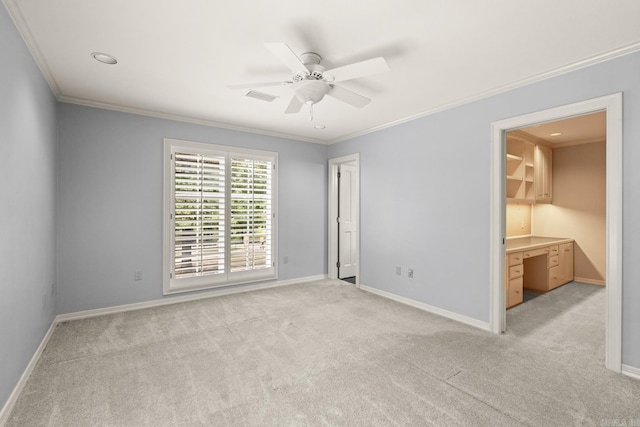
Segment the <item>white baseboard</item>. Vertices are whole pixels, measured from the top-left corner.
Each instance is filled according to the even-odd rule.
[[[252,284],[241,287],[221,288],[191,295],[184,295],[143,302],[63,314],[56,316],[15,387],[6,403],[0,411],[0,427],[4,426],[18,398],[49,340],[57,324],[62,322],[82,319],[117,313],[142,309],[221,296],[277,287],[326,279],[327,275],[316,275],[273,282]]]
[[[453,312],[418,301],[374,288],[361,284],[359,285],[360,289],[413,307],[434,314],[454,320],[486,331],[491,331],[490,324],[476,319]]]
[[[591,279],[579,277],[574,277],[574,281],[577,282],[589,284],[605,286],[607,281],[603,280]]]
[[[623,364],[622,363],[621,372],[622,374],[640,381],[640,368],[635,367]]]
[[[5,425],[16,402],[26,383],[38,362],[40,357],[50,338],[57,324],[58,323],[54,319],[28,364],[9,397],[0,411],[0,427]]]
[[[220,296],[247,292],[257,290],[277,287],[326,279],[326,275],[318,275],[265,283],[257,283],[239,287],[218,288],[210,291],[187,295],[173,296],[155,300],[89,310],[75,312],[58,315],[55,320],[57,323],[66,321],[84,319],[103,315],[112,314],[179,303],[204,299]]]

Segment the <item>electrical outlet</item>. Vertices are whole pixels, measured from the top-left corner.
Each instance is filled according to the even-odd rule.
[[[134,273],[134,281],[141,281],[142,279],[142,271],[140,270],[136,270]]]
[[[396,266],[396,275],[400,276],[402,274],[401,271],[401,266]]]
[[[409,268],[411,269],[408,269],[408,278],[412,278],[414,277],[414,273],[413,269]]]

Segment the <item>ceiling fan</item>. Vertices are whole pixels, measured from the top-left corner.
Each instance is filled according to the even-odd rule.
[[[283,43],[265,43],[266,47],[288,67],[293,73],[291,80],[272,82],[262,82],[246,84],[229,85],[229,89],[250,89],[259,87],[280,86],[289,86],[294,94],[285,111],[286,114],[298,113],[304,104],[310,106],[310,117],[313,121],[313,105],[321,101],[326,94],[360,109],[369,103],[370,99],[335,84],[339,82],[389,71],[389,67],[384,58],[378,57],[328,70],[320,64],[322,58],[317,53],[307,52],[297,56],[290,47]]]

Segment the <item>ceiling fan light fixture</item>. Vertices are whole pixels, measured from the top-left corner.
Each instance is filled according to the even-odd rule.
[[[112,56],[108,54],[99,52],[94,52],[90,55],[97,61],[108,65],[114,65],[118,63],[118,61]]]
[[[305,80],[296,84],[295,92],[295,96],[304,104],[320,102],[329,91],[331,87],[326,82],[319,80]]]
[[[562,134],[562,132],[553,132],[555,133],[550,133],[549,136],[553,137],[557,136],[561,136]]]

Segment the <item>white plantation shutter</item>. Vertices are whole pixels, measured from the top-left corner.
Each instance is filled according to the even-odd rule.
[[[230,237],[231,255],[230,264],[231,272],[263,269],[272,267],[271,245],[272,217],[272,162],[248,158],[231,157],[231,198]]]
[[[218,146],[165,139],[165,173],[164,294],[268,279],[276,277],[276,217],[275,213],[277,180],[276,170],[277,154],[261,151],[240,149]]]
[[[209,156],[198,154],[175,152],[174,160],[174,278],[180,278],[225,273],[225,158],[221,156]]]

